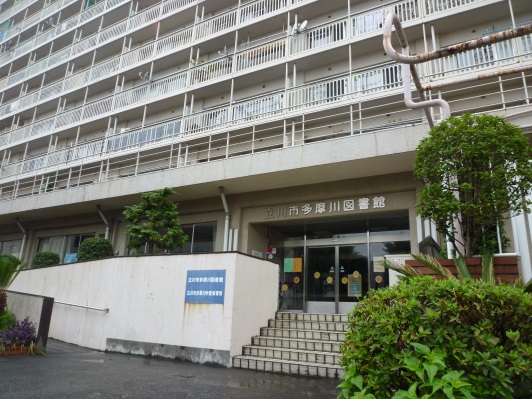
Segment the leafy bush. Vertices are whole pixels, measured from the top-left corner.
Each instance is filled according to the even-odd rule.
[[[349,316],[350,327],[342,351],[341,363],[346,369],[340,397],[353,399],[370,398],[414,399],[419,398],[469,398],[496,399],[520,397],[529,398],[532,384],[532,295],[524,292],[522,288],[473,280],[436,280],[431,277],[420,277],[403,281],[400,285],[372,292],[356,306]],[[525,389],[522,397],[516,391]]]
[[[87,238],[80,244],[77,257],[77,261],[85,261],[98,259],[110,257],[114,257],[114,250],[112,245],[110,241],[106,239],[102,238],[95,237],[93,238]]]
[[[32,268],[34,269],[41,268],[58,265],[60,263],[60,259],[59,255],[53,252],[38,252],[34,257],[32,263]]]
[[[13,313],[8,310],[7,310],[2,314],[0,316],[0,332],[4,331],[8,329],[13,325],[17,323],[16,317]]]

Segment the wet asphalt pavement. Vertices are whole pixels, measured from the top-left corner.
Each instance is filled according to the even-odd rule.
[[[53,399],[76,398],[162,398],[233,399],[248,398],[259,399],[336,398],[338,394],[337,386],[340,381],[332,379],[299,377],[251,371],[247,370],[200,365],[174,360],[159,359],[130,355],[100,352],[49,339],[46,356],[18,356],[0,357],[0,399],[21,399],[48,398]]]

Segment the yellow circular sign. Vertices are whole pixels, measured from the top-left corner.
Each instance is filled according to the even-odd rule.
[[[289,287],[288,286],[287,284],[283,284],[282,289],[284,290],[282,291],[287,291]]]
[[[343,277],[341,281],[343,284],[347,284],[348,280],[348,278],[347,277]]]
[[[382,276],[376,276],[375,280],[377,283],[381,283],[383,280]]]
[[[297,284],[300,282],[300,278],[299,277],[295,277],[294,279],[294,283]]]
[[[319,272],[315,272],[314,274],[314,278],[318,279],[319,277],[320,279],[320,273]]]
[[[327,279],[327,283],[329,283],[329,284],[333,282],[333,278],[332,277],[328,277]]]
[[[358,271],[354,271],[356,272],[353,272],[353,276],[356,278],[357,278],[361,275],[360,274]]]

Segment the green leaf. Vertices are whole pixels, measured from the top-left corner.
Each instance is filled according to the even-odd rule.
[[[425,355],[431,354],[430,353],[430,348],[425,345],[418,343],[412,342],[411,345],[415,347],[417,351]]]
[[[430,364],[424,364],[424,367],[427,372],[428,377],[431,384],[433,383],[433,380],[436,375],[438,371],[438,367],[436,365]]]
[[[461,279],[471,278],[472,277],[470,273],[469,269],[463,256],[460,256],[456,258],[455,257],[454,262],[456,267],[459,275]]]

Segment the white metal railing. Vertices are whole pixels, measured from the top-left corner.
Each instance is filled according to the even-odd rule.
[[[55,82],[25,96],[0,106],[0,116],[4,116],[10,113],[16,112],[24,107],[28,107],[64,92],[78,88],[107,77],[121,68],[129,68],[134,65],[145,61],[149,59],[153,56],[159,56],[167,52],[186,45],[191,41],[192,33],[192,28],[188,28],[163,38],[159,41],[148,44],[97,64],[90,68],[81,71],[61,81]]]
[[[0,89],[19,82],[38,72],[56,65],[65,61],[69,58],[83,52],[101,45],[106,42],[118,38],[126,33],[139,28],[143,25],[157,20],[163,17],[162,12],[163,9],[160,4],[156,5],[144,10],[133,16],[117,23],[99,32],[85,38],[70,46],[68,46],[36,62],[30,66],[19,70],[0,81]],[[177,9],[193,3],[197,0],[165,0],[170,6]]]
[[[191,70],[190,79],[189,84],[192,85],[201,83],[228,75],[232,72],[233,58],[231,57],[224,57],[214,61],[201,64]]]
[[[3,42],[17,35],[22,33],[25,29],[48,17],[54,13],[58,10],[65,7],[71,3],[78,0],[58,0],[53,3],[39,10],[33,14],[27,17],[6,31],[3,37]]]
[[[218,128],[223,128],[229,121],[229,106],[223,106],[201,112],[185,117],[183,123],[183,131],[185,135],[189,135],[196,134]]]
[[[141,147],[153,143],[176,137],[181,133],[181,127],[182,119],[177,120],[155,126],[140,129],[115,136],[112,136],[105,140],[106,144],[105,148],[107,153],[111,153]]]
[[[238,123],[245,121],[249,121],[272,116],[284,113],[285,108],[284,91],[283,92],[273,93],[266,96],[263,96],[252,99],[237,102],[232,106],[233,111],[232,116],[233,122]]]
[[[367,95],[401,88],[402,86],[401,65],[394,64],[379,68],[366,70],[356,73],[353,78],[353,92],[358,95]]]
[[[24,161],[18,167],[11,165],[2,169],[1,177],[7,177],[27,172],[31,172],[90,157],[99,157],[103,155],[162,141],[179,136],[184,137],[227,127],[233,125],[282,115],[287,111],[308,109],[356,97],[360,99],[361,94],[373,94],[377,92],[389,92],[394,89],[398,93],[401,89],[398,80],[389,81],[381,80],[379,85],[375,82],[371,84],[371,89],[359,87],[355,92],[349,89],[349,80],[361,81],[363,76],[369,75],[374,71],[366,71],[351,75],[346,75],[297,87],[288,91],[288,104],[285,100],[285,92],[281,91],[245,100],[235,102],[232,106],[226,105],[203,111],[168,122],[119,134],[74,148],[64,149]],[[187,73],[182,73],[170,79],[164,79],[153,85],[147,84],[117,95],[115,101],[115,110],[133,103],[144,101],[149,97],[169,92],[171,87],[184,85]],[[102,112],[109,112],[112,108],[112,95],[92,103],[88,107],[75,109],[61,114],[55,121],[56,126],[65,126],[83,118],[89,118]],[[399,76],[396,65],[377,68],[381,76]],[[51,127],[43,125],[39,130]]]
[[[282,119],[291,117],[285,114],[275,123],[239,134],[231,133],[231,120],[224,123],[229,130],[227,135],[205,135],[189,137],[193,132],[184,133],[182,118],[156,125],[137,129],[69,148],[45,154],[0,168],[0,176],[3,181],[0,190],[0,199],[12,199],[18,196],[38,194],[49,190],[42,190],[43,185],[48,187],[50,181],[54,190],[145,173],[219,159],[244,154],[325,140],[348,135],[370,133],[423,123],[414,111],[401,108],[402,100],[398,99],[371,106],[361,111],[356,107],[353,112],[347,111],[335,115],[337,128],[330,131],[331,123],[329,119],[319,122],[321,118],[307,118],[307,127],[296,121],[297,130],[290,133],[290,138],[283,130]],[[218,108],[184,118],[191,121],[203,123],[203,126],[214,126],[213,119],[224,118],[223,112],[227,107]],[[318,88],[332,81],[339,81],[346,77],[339,77],[327,81],[317,82],[305,86]],[[141,153],[140,148],[154,143],[158,148],[151,146],[149,152]],[[509,92],[525,94],[521,87],[511,87]],[[494,105],[498,110],[505,106],[497,100]],[[194,132],[199,133],[207,131],[198,126]],[[389,122],[390,113],[399,121]],[[380,89],[389,91],[389,84],[384,84]],[[103,159],[107,160],[107,171],[103,168]],[[330,109],[337,109],[336,103],[332,103]],[[392,111],[399,105],[402,111]],[[461,100],[467,102],[472,98],[466,97]],[[120,157],[111,159],[115,152]],[[9,176],[17,175],[15,182]],[[523,82],[518,76],[514,81]],[[71,179],[72,172],[78,175]],[[271,134],[267,133],[269,129],[274,129]],[[355,74],[360,76],[367,71]],[[82,168],[86,175],[81,176]],[[239,126],[245,126],[240,120]],[[334,92],[333,96],[342,93]],[[261,112],[269,112],[263,108]],[[211,154],[211,148],[216,151]],[[367,115],[363,117],[360,112]]]
[[[286,56],[286,38],[279,40],[247,50],[237,53],[236,58],[236,70],[239,71],[255,67],[274,61],[280,60]]]
[[[86,120],[166,95],[175,93],[186,88],[186,71],[116,94],[114,101],[111,97],[89,103],[81,107],[63,112],[54,117],[38,121],[33,124],[19,128],[0,136],[0,145],[8,144],[68,126]],[[381,87],[396,88],[400,83],[400,66],[369,70],[354,77],[352,82],[346,81],[341,82],[331,81],[325,82],[318,86],[292,91],[288,98],[289,107],[301,107],[308,103],[318,104],[332,101],[331,98],[342,99],[344,94],[353,92],[367,94],[378,92]],[[476,49],[460,54],[433,61],[435,73],[448,76],[458,73],[468,72],[474,69],[485,69],[516,61],[518,51],[511,41],[488,46],[482,49]],[[232,65],[232,58],[224,57],[218,60],[200,65],[191,69],[189,76],[189,86],[209,80],[225,76],[231,73]],[[275,49],[284,48],[281,41],[276,41],[237,54],[236,60],[243,65],[242,60],[249,59],[249,55],[263,54],[260,59],[265,62],[271,59],[268,54],[280,53]],[[50,95],[74,86],[78,86],[91,79],[88,71],[81,71],[83,75],[77,74],[65,80],[62,88],[58,85],[47,87],[44,95]],[[92,72],[97,71],[97,76],[103,76],[118,66],[119,58],[104,62],[101,71],[95,67]],[[522,38],[523,46],[530,56],[532,40],[529,35]],[[10,112],[20,103],[10,103],[0,109],[3,113]],[[143,47],[133,51],[141,59],[147,53]],[[190,126],[210,126],[205,121],[191,122]],[[127,58],[128,64],[134,63],[135,58]],[[147,48],[154,48],[157,43],[150,43]],[[503,56],[495,61],[494,53]],[[336,21],[331,26],[339,26]],[[213,116],[206,119],[212,120]],[[37,96],[33,95],[33,101]]]
[[[349,76],[344,76],[321,81],[312,85],[307,85],[290,90],[288,94],[288,98],[289,106],[291,110],[313,107],[328,103],[344,100],[350,98],[349,85]]]
[[[379,30],[382,24],[382,16],[387,8],[394,7],[394,11],[405,21],[420,18],[424,9],[429,14],[470,4],[475,0],[406,0],[397,3],[391,4],[354,16],[348,29],[346,20],[340,21],[335,25],[329,25],[309,30],[295,37],[291,54],[295,54],[309,49],[316,48],[354,36]],[[156,5],[98,33],[74,45],[74,49],[61,51],[57,55],[52,54],[47,61],[41,60],[34,64],[33,68],[26,68],[18,71],[4,79],[0,80],[0,89],[16,83],[39,71],[44,67],[48,68],[73,56],[101,44],[106,41],[121,35],[146,23],[152,22],[166,14],[194,1],[195,0],[165,0],[161,5]],[[290,4],[297,4],[298,0],[259,0],[242,6],[240,10],[231,10],[202,22],[198,24],[194,40],[217,34],[226,29],[234,28],[239,14],[239,23],[245,23],[266,14],[278,11]],[[58,30],[63,31],[78,24],[82,20],[82,16],[90,17],[92,13],[100,13],[106,6],[99,3],[89,9],[82,12],[55,28],[50,37],[43,33],[35,39],[35,45],[48,40],[58,34]],[[108,0],[107,9],[125,0]],[[73,0],[61,0],[66,3]],[[419,4],[426,4],[420,8]]]
[[[476,1],[478,2],[479,0],[425,0],[425,9],[426,15],[430,15],[435,13],[452,9],[463,6],[466,6],[475,2]]]
[[[235,27],[237,20],[237,10],[233,10],[223,14],[213,17],[198,24],[195,37],[196,39],[200,39],[212,35],[217,34],[224,30],[228,29],[232,29]]]
[[[437,74],[440,78],[444,76],[448,77],[479,70],[484,70],[493,67],[498,67],[507,64],[513,64],[516,62],[515,58],[519,52],[515,45],[516,42],[512,40],[491,44],[481,48],[476,48],[463,53],[455,54],[436,60],[430,61],[430,67],[433,74]],[[532,35],[528,35],[518,39],[523,44],[523,54],[531,55],[532,45]]]
[[[281,9],[286,7],[292,1],[284,0],[261,0],[243,5],[240,10],[240,23],[244,23],[255,19],[272,12],[277,11]]]
[[[38,1],[39,0],[22,0],[16,3],[11,7],[1,13],[0,14],[0,22],[2,22],[7,19],[14,15],[20,11],[28,7],[32,4]]]
[[[348,38],[347,22],[346,18],[338,21],[313,28],[291,37],[291,54],[297,54],[301,52],[322,47],[327,46],[333,43],[345,40]]]
[[[55,83],[50,87],[43,88],[40,96],[31,93],[27,96],[0,107],[0,116],[17,110],[16,109],[47,98],[54,94],[86,84],[88,81],[107,76],[111,71],[116,70],[119,62],[118,57],[93,67],[92,75],[89,79],[87,71],[83,71],[66,79],[62,85]],[[286,47],[283,39],[254,48],[237,54],[237,70],[243,68],[257,65],[261,62],[268,62],[282,57]],[[163,38],[164,42],[153,43],[134,50],[124,55],[124,61],[121,65],[130,65],[135,62],[135,54],[138,61],[144,60],[156,45],[157,52],[167,51],[167,47],[176,45],[175,37],[180,42],[192,37],[192,28],[171,35],[167,38]],[[218,60],[198,67],[192,71],[190,84],[195,84],[226,75],[231,72],[231,58],[223,58]],[[41,125],[39,121],[34,129],[30,126],[18,130],[9,138],[0,136],[0,145],[23,139],[34,135],[41,130],[37,127]],[[82,116],[86,119],[89,115],[96,116],[110,111],[109,106],[102,107],[97,105],[87,105],[89,111]],[[62,115],[59,119],[62,123],[56,126],[61,127],[74,122],[79,115],[79,111],[72,111]],[[338,26],[344,26],[337,21],[332,23],[329,30],[321,27],[310,33],[310,37],[316,37],[318,32],[327,33],[339,31]],[[396,6],[412,3],[410,0],[401,2]],[[182,84],[173,89],[183,88]],[[74,114],[74,119],[68,116]],[[51,124],[46,121],[47,126]]]

